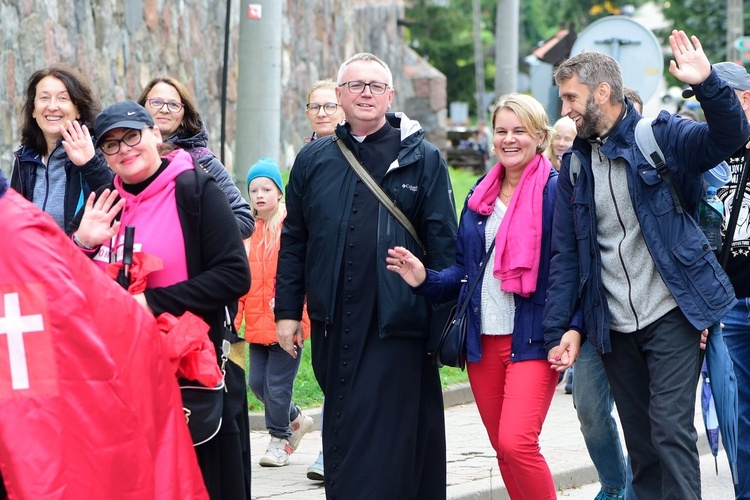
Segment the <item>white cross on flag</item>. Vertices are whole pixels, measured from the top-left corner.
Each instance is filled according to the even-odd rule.
[[[44,285],[36,283],[0,287],[0,398],[55,395],[58,391],[56,368],[51,335],[49,329],[49,319]]]

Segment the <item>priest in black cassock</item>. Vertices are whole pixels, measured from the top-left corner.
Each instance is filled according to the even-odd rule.
[[[431,268],[442,269],[454,263],[457,225],[453,196],[447,166],[438,149],[427,141],[419,124],[400,113],[387,113],[394,95],[392,75],[387,65],[374,55],[363,53],[349,59],[339,69],[337,95],[347,119],[332,135],[309,143],[297,154],[286,192],[287,216],[283,225],[277,275],[275,311],[280,345],[293,356],[297,355],[299,324],[305,299],[311,321],[312,361],[316,377],[325,395],[323,438],[326,495],[330,499],[413,499],[436,500],[446,499],[446,459],[443,403],[438,371],[430,357],[453,304],[432,305],[412,292],[399,276],[386,270],[387,249],[396,245],[407,246]],[[418,240],[376,199],[347,161],[337,141],[347,147],[414,226]]]

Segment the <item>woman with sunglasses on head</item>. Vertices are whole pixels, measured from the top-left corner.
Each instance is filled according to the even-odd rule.
[[[74,217],[83,207],[86,197],[90,192],[110,183],[113,175],[103,157],[96,153],[89,131],[100,108],[91,89],[80,74],[71,68],[63,65],[54,65],[34,72],[28,80],[20,121],[21,147],[14,153],[15,159],[11,177],[11,187],[52,217],[64,231]]]
[[[227,197],[237,220],[243,239],[249,238],[254,230],[255,222],[249,205],[245,200],[225,167],[217,157],[206,147],[208,139],[206,128],[199,114],[194,100],[182,83],[170,76],[162,75],[154,78],[145,86],[137,101],[142,106],[151,114],[165,142],[172,144],[188,151],[197,162],[212,174]]]
[[[108,107],[97,117],[95,127],[97,143],[116,176],[111,186],[89,196],[82,216],[73,221],[73,241],[101,267],[120,259],[125,226],[135,226],[134,248],[163,260],[163,268],[148,275],[147,289],[143,292],[133,295],[134,299],[155,316],[166,312],[178,317],[188,311],[199,316],[210,326],[209,336],[218,355],[223,352],[225,306],[235,302],[250,288],[250,275],[241,237],[227,199],[211,175],[195,165],[189,153],[172,145],[162,145],[162,137],[151,116],[143,107],[132,101],[123,101]],[[214,438],[194,448],[211,499],[250,500],[250,444],[244,369],[229,359],[225,365],[226,391],[224,395],[221,429]]]

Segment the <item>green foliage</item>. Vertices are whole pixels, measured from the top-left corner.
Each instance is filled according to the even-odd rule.
[[[674,28],[683,30],[689,35],[694,35],[698,37],[704,51],[711,62],[719,62],[727,60],[726,40],[727,20],[727,2],[706,2],[702,0],[670,0],[664,7],[662,11],[666,19],[672,21]],[[676,85],[680,87],[684,85],[671,75],[668,70],[670,56],[667,56],[665,63],[665,74],[668,86]],[[744,27],[750,25],[750,10],[744,1],[743,18]],[[666,29],[655,34],[660,39],[666,41],[671,31]]]
[[[698,37],[704,50],[710,61],[717,62],[726,60],[727,1],[707,2],[703,0],[670,0],[663,9],[663,13],[666,19],[673,21],[674,28],[683,30],[689,35],[694,35]],[[746,26],[750,25],[750,12],[746,1],[743,11],[743,24]],[[666,39],[670,32],[666,30],[657,34],[660,39]]]
[[[427,0],[415,1],[406,11],[406,17],[415,22],[406,32],[406,37],[413,49],[429,60],[431,64],[445,74],[448,80],[448,101],[466,101],[473,113],[475,109],[475,91],[474,54],[471,0],[456,0],[448,2],[446,6],[439,6]],[[483,15],[484,26],[482,36],[486,54],[494,42],[494,13],[488,30],[489,15]],[[492,88],[494,78],[488,78],[486,82],[487,88]],[[482,3],[492,5],[491,0]]]
[[[449,167],[450,176],[454,195],[457,217],[459,217],[466,197],[471,187],[473,187],[479,177],[475,172],[469,169]]]
[[[406,39],[414,49],[434,66],[446,75],[448,83],[447,96],[449,101],[463,101],[469,103],[470,113],[476,114],[473,32],[472,0],[414,0],[406,10],[406,17],[414,23],[405,32]],[[523,72],[523,59],[540,43],[553,36],[560,27],[567,28],[572,23],[578,33],[599,17],[620,13],[620,7],[627,4],[638,6],[646,0],[525,0],[520,2],[519,67]],[[494,62],[496,17],[499,0],[480,0],[481,24],[481,36],[485,61],[485,88],[490,92],[494,87],[495,66]]]

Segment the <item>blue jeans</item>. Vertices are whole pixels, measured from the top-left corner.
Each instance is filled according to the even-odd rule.
[[[290,422],[297,417],[298,411],[292,400],[293,386],[299,367],[301,359],[301,347],[296,359],[291,356],[277,344],[265,345],[250,343],[249,348],[249,386],[254,395],[265,405],[265,414],[266,426],[271,436],[282,439],[287,439],[291,436]]]
[[[573,381],[573,400],[581,426],[581,430],[591,459],[597,471],[602,489],[609,493],[616,493],[626,487],[626,466],[616,422],[612,414],[614,403],[609,384],[600,356],[589,342],[584,342],[576,359]]]
[[[738,406],[739,414],[738,437],[738,455],[737,459],[738,483],[735,487],[736,499],[750,499],[750,298],[739,298],[737,303],[722,320],[724,324],[723,335],[734,366],[738,389]]]

